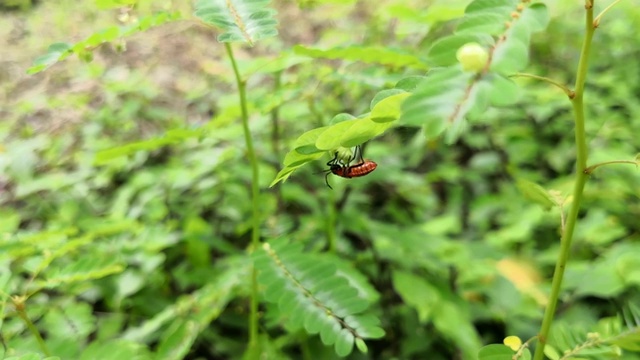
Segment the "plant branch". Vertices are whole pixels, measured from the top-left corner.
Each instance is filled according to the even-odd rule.
[[[613,164],[632,164],[638,166],[640,165],[640,162],[636,161],[626,160],[616,160],[612,161],[608,161],[595,164],[588,167],[584,170],[585,174],[589,175],[599,167],[606,165]]]
[[[593,24],[594,28],[597,28],[599,26],[601,19],[606,12],[607,12],[614,6],[622,0],[616,0],[613,2],[608,6],[594,18]]]
[[[537,339],[537,336],[534,336],[530,338],[520,346],[517,352],[513,355],[512,359],[518,359],[522,357],[523,357],[524,351],[525,350],[528,348],[529,348],[530,343]]]
[[[585,126],[584,101],[583,102],[585,84],[588,68],[588,63],[592,39],[595,31],[593,24],[593,0],[586,5],[585,26],[585,35],[582,46],[575,85],[575,96],[572,100],[572,104],[575,121],[575,138],[577,154],[576,161],[576,177],[573,192],[573,201],[570,208],[561,240],[560,249],[554,272],[549,302],[545,310],[541,329],[538,335],[539,343],[535,351],[534,360],[542,360],[544,356],[544,348],[547,342],[560,294],[564,273],[570,253],[571,244],[586,180],[588,176],[585,172],[588,154]]]
[[[259,192],[259,174],[257,157],[254,148],[248,122],[248,113],[246,95],[246,82],[240,75],[230,43],[225,43],[225,48],[231,62],[238,88],[241,110],[241,117],[248,159],[250,163],[252,171],[252,180],[251,184],[252,196],[252,227],[250,253],[254,251],[259,247],[260,239]],[[249,351],[254,354],[253,350],[257,349],[258,343],[258,293],[257,270],[253,266],[251,277],[251,295],[250,306],[249,329]]]
[[[325,227],[327,240],[327,251],[330,253],[336,253],[336,222],[338,209],[337,208],[334,192],[332,191],[328,191],[327,213],[326,223]]]
[[[20,317],[36,340],[40,348],[44,355],[48,357],[52,356],[42,336],[37,328],[30,319],[26,311],[25,305],[26,297],[18,296],[14,296],[12,299],[13,304],[19,317]]]
[[[280,123],[280,114],[279,116],[280,105],[273,107],[270,113],[271,120],[272,126],[272,142],[273,152],[276,157],[280,159]],[[282,80],[282,71],[278,71],[278,72],[274,74],[274,87],[273,91],[276,93],[281,90]],[[277,169],[278,171],[281,169]]]
[[[549,83],[559,88],[572,100],[575,96],[575,92],[570,89],[565,85],[552,79],[532,74],[524,73],[516,73],[509,76],[512,77],[524,77],[531,78]]]

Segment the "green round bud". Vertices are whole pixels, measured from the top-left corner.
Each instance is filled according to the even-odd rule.
[[[485,68],[487,64],[488,58],[488,54],[487,50],[477,43],[468,43],[459,48],[456,54],[456,57],[460,64],[461,64],[464,71],[469,71],[478,72]]]
[[[354,154],[351,148],[339,147],[336,151],[338,154],[338,159],[343,162],[345,163],[352,158]]]

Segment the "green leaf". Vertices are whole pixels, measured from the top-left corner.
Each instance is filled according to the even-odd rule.
[[[561,356],[559,352],[551,345],[548,344],[545,346],[544,353],[549,359],[553,360],[557,360],[561,358]]]
[[[122,338],[138,342],[147,342],[152,339],[163,329],[165,329],[164,338],[158,346],[167,347],[164,342],[174,342],[170,333],[177,334],[180,330],[181,338],[176,340],[180,344],[192,343],[196,340],[199,333],[208,327],[211,321],[219,316],[232,298],[236,295],[237,290],[249,273],[249,260],[245,255],[229,257],[217,263],[217,267],[221,269],[216,276],[199,289],[178,299],[175,303],[168,306],[152,318],[135,327],[129,327],[126,332],[122,334]],[[194,321],[187,325],[183,324],[185,314],[190,314],[189,318]],[[198,331],[189,330],[197,324]],[[187,326],[184,330],[178,329]]]
[[[79,360],[93,360],[97,359],[106,360],[115,360],[130,359],[135,360],[152,359],[147,349],[140,344],[134,343],[130,341],[122,339],[114,339],[116,340],[102,341],[96,341],[91,343],[81,354]]]
[[[365,314],[363,315],[351,315],[344,318],[344,321],[351,327],[355,329],[360,337],[365,338],[369,338],[374,339],[383,337],[385,333],[383,329],[379,327],[380,323],[378,318],[370,314]]]
[[[481,13],[494,13],[509,14],[510,12],[515,10],[520,0],[474,0],[469,4],[465,10],[465,15],[469,15]]]
[[[100,9],[104,9],[102,10],[113,8],[136,4],[139,0],[96,0],[96,6]]]
[[[490,69],[493,71],[504,74],[511,74],[519,71],[523,69],[527,66],[529,58],[528,47],[515,37],[510,37],[504,42],[499,44],[493,53],[493,57],[491,62]]]
[[[367,300],[371,303],[375,302],[379,299],[380,295],[374,287],[369,282],[367,277],[359,271],[356,268],[351,261],[340,258],[332,262],[337,268],[336,274],[341,277],[345,278],[351,287],[357,290],[358,296]],[[327,276],[321,274],[319,276]],[[315,269],[313,273],[316,273]]]
[[[84,61],[90,61],[93,57],[92,52],[99,46],[105,43],[116,41],[123,37],[127,37],[150,28],[158,26],[170,21],[178,20],[182,17],[179,12],[162,12],[140,18],[138,22],[126,27],[112,26],[92,34],[85,39],[72,45],[64,43],[55,43],[49,46],[47,53],[35,59],[33,64],[27,71],[28,74],[34,74],[44,70],[56,63],[65,59],[75,53]]]
[[[172,322],[170,326],[164,330],[160,343],[156,351],[156,355],[155,359],[162,360],[182,359],[190,351],[194,341],[198,335],[200,330],[195,321],[179,319],[180,320]]]
[[[464,17],[456,29],[456,34],[467,34],[484,33],[492,35],[498,35],[505,32],[507,18],[503,14],[493,13],[478,13],[476,14],[470,14]]]
[[[476,329],[472,324],[471,318],[464,303],[460,302],[442,301],[434,311],[432,316],[434,327],[445,337],[452,340],[460,349],[462,353],[462,358],[473,358],[477,351],[482,345],[482,343]],[[456,326],[451,326],[451,324],[456,324]]]
[[[350,284],[349,278],[338,273],[335,263],[340,261],[327,254],[304,253],[302,244],[292,244],[283,239],[277,239],[263,245],[260,251],[253,252],[254,265],[258,272],[258,281],[262,284],[269,284],[264,287],[266,301],[277,304],[280,311],[287,314],[287,329],[299,329],[302,325],[309,334],[320,333],[322,342],[327,345],[334,345],[336,353],[344,357],[352,351],[355,338],[366,338],[369,334],[378,336],[382,329],[376,328],[380,321],[374,316],[363,313],[369,305],[368,300],[360,295],[359,290]],[[350,273],[356,270],[351,268]]]
[[[637,326],[634,331],[633,329],[614,338],[607,343],[617,346],[624,350],[635,352],[640,352],[640,326]]]
[[[436,304],[440,299],[439,291],[434,287],[419,277],[410,273],[401,271],[394,271],[392,274],[392,281],[394,288],[406,304],[416,309],[418,313],[419,321],[423,323],[429,320]]]
[[[93,254],[87,254],[78,260],[70,264],[63,267],[50,269],[48,273],[47,280],[43,282],[38,280],[37,284],[41,287],[46,288],[55,288],[63,284],[73,283],[102,278],[113,274],[122,272],[125,268],[123,264],[115,259]]]
[[[41,191],[52,191],[59,190],[77,183],[80,183],[86,180],[92,174],[86,171],[68,172],[63,172],[51,171],[49,172],[30,180],[23,181],[17,185],[15,192],[17,198],[22,198]]]
[[[506,40],[497,45],[493,55],[491,66],[491,70],[504,74],[510,74],[522,70],[527,66],[529,58],[529,46],[531,33],[543,30],[547,25],[549,21],[549,17],[545,5],[536,3],[524,9],[519,17],[512,20],[512,25],[506,33]]]
[[[324,151],[319,149],[318,149],[315,144],[319,136],[326,131],[330,127],[326,126],[308,131],[304,133],[296,139],[293,145],[293,149],[299,153],[303,155],[307,155],[316,153]]]
[[[594,296],[606,298],[617,296],[623,292],[625,288],[625,285],[620,275],[615,268],[605,263],[601,263],[591,267],[584,272],[581,277],[581,281],[578,279],[577,287],[575,291],[575,296]]]
[[[195,15],[207,24],[218,27],[223,31],[218,37],[218,42],[245,42],[252,46],[257,41],[264,38],[276,36],[278,33],[276,28],[277,22],[275,19],[276,10],[266,6],[270,0],[235,0],[231,1],[221,0],[198,0],[196,6]]]
[[[360,352],[364,353],[365,355],[368,351],[368,349],[365,342],[360,338],[356,338],[355,341],[356,346]]]
[[[357,118],[356,117],[350,114],[346,113],[341,113],[336,115],[329,121],[330,125],[334,125],[338,123],[346,121],[354,120]]]
[[[306,163],[317,159],[321,157],[324,153],[318,153],[306,155],[304,154],[300,154],[297,150],[293,150],[285,155],[285,159],[283,161],[284,165],[289,168],[295,168],[305,164]]]
[[[401,90],[408,91],[406,92],[411,92],[423,81],[428,78],[425,76],[409,76],[411,77],[404,78],[396,83],[395,88]]]
[[[409,53],[402,51],[381,47],[365,47],[359,46],[341,47],[324,50],[320,49],[307,47],[300,45],[296,45],[293,50],[296,54],[308,56],[315,58],[335,59],[357,61],[366,63],[379,64],[399,68],[403,68],[428,69],[427,65],[420,59]]]
[[[340,146],[349,148],[358,145],[362,144],[382,134],[394,124],[393,122],[385,122],[381,123],[377,122],[373,122],[369,117],[364,119],[359,119],[348,129],[342,135],[340,139]]]
[[[478,360],[511,360],[513,355],[516,353],[513,350],[506,346],[501,344],[491,344],[481,348],[478,352]]]
[[[519,178],[516,180],[516,184],[521,193],[528,199],[541,205],[542,205],[545,210],[548,210],[557,205],[555,201],[551,195],[541,186],[533,182],[523,179]]]
[[[200,129],[190,130],[192,129],[170,129],[161,137],[135,142],[108,149],[99,151],[96,155],[94,161],[94,165],[102,165],[120,157],[134,154],[140,151],[152,151],[174,144],[183,143],[185,139],[202,137],[203,131]]]
[[[325,321],[320,331],[321,341],[326,345],[331,345],[335,344],[341,328],[339,323],[337,322]]]
[[[401,113],[401,106],[405,99],[411,95],[410,93],[404,92],[389,96],[384,98],[376,103],[373,107],[371,111],[370,117],[372,121],[379,123],[394,121],[400,117]]]
[[[405,93],[407,92],[401,89],[393,88],[395,89],[389,89],[383,90],[377,93],[372,100],[370,104],[370,108],[372,111],[374,107],[381,101],[385,99],[394,95]]]
[[[316,148],[327,151],[330,150],[334,150],[341,146],[343,135],[346,131],[360,120],[352,120],[350,121],[344,121],[331,126],[325,131],[320,134],[317,139],[315,143]]]
[[[402,115],[399,121],[400,125],[414,126],[423,125],[426,137],[430,139],[438,136],[448,128],[458,129],[464,118],[474,105],[479,91],[470,81],[474,75],[457,67],[435,69],[429,72],[427,79],[419,85],[411,96],[406,99],[402,105]]]
[[[616,259],[615,266],[617,271],[621,276],[623,280],[626,284],[631,284],[640,285],[640,263],[638,262],[634,252],[629,252],[621,255]]]
[[[342,329],[339,335],[335,344],[335,349],[337,356],[344,357],[348,355],[352,352],[354,343],[354,336],[350,331],[346,329]]]
[[[521,91],[519,86],[510,79],[498,74],[492,73],[487,78],[482,80],[490,82],[490,89],[488,89],[490,103],[495,106],[507,106],[515,104],[519,100]]]
[[[19,212],[15,210],[8,208],[0,208],[0,234],[12,233],[16,231],[20,223],[21,216]]]
[[[524,10],[519,20],[520,21],[526,24],[531,32],[537,32],[545,30],[548,25],[550,18],[546,5],[543,3],[533,3]]]
[[[93,315],[91,306],[87,303],[73,302],[62,308],[52,308],[44,315],[44,322],[48,331],[53,334],[60,334],[67,337],[76,339],[85,337],[97,330],[97,318]]]
[[[34,74],[44,70],[59,61],[69,56],[71,52],[72,45],[65,43],[55,43],[50,45],[48,49],[46,54],[39,57],[35,59],[33,65],[27,70],[27,74]]]

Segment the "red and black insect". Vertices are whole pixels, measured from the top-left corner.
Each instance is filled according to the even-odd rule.
[[[328,182],[328,177],[329,173],[345,178],[349,178],[365,176],[375,170],[378,164],[370,160],[364,160],[362,156],[362,150],[361,146],[357,146],[353,156],[347,160],[346,164],[341,162],[338,158],[338,152],[335,153],[335,157],[326,164],[329,168],[325,177],[325,181],[328,187],[332,189]],[[349,164],[358,157],[359,152],[359,162],[353,165]]]

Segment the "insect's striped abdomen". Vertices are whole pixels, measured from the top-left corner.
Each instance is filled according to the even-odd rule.
[[[348,178],[365,176],[375,170],[378,165],[374,162],[369,160],[365,160],[364,162],[350,166],[345,168],[344,175],[338,175],[340,176]]]

